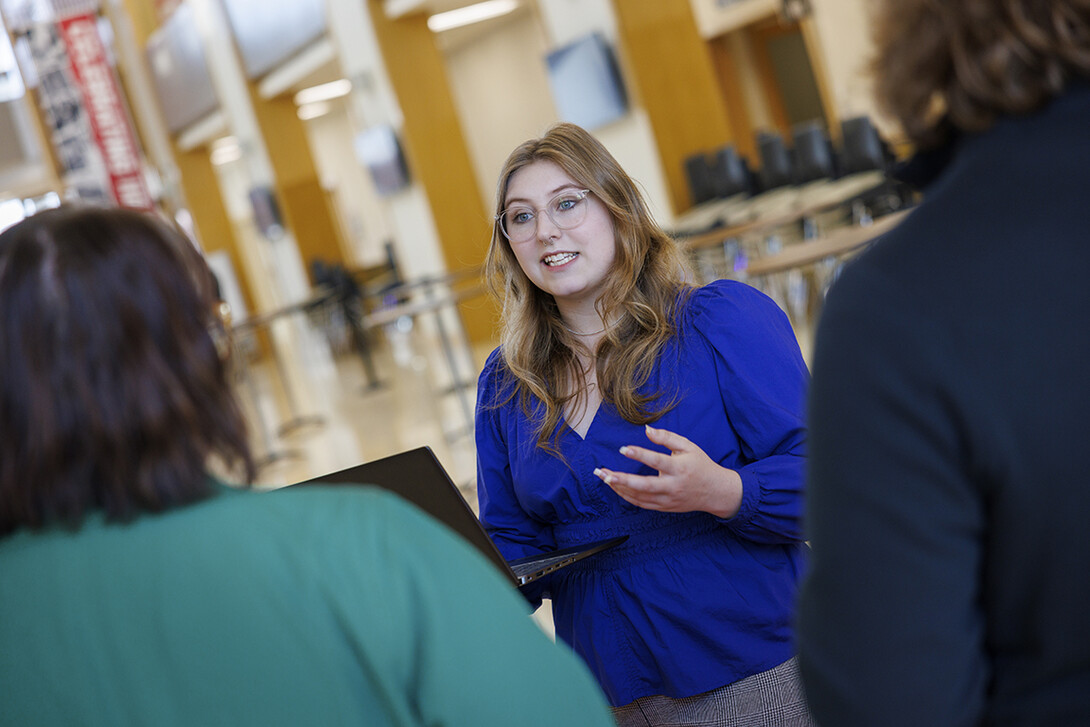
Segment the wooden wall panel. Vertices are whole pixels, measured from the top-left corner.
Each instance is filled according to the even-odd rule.
[[[699,34],[689,0],[614,0],[613,5],[617,19],[630,80],[635,83],[638,100],[646,110],[656,141],[674,211],[679,213],[692,206],[684,170],[684,160],[693,153],[708,151],[735,140],[709,49]]]
[[[448,81],[442,56],[426,23],[426,15],[421,12],[390,19],[386,17],[381,0],[367,0],[383,59],[404,118],[403,139],[408,165],[415,182],[423,186],[434,218],[447,268],[452,273],[474,270],[483,263],[491,232],[491,221],[484,206]],[[497,312],[488,300],[478,295],[461,303],[460,309],[467,336],[473,341],[493,340]]]
[[[255,286],[250,279],[251,270],[244,264],[235,232],[224,202],[215,169],[211,163],[209,149],[202,147],[184,152],[171,140],[172,155],[177,169],[184,202],[196,228],[200,244],[206,253],[222,251],[227,254],[238,277],[242,295],[249,311],[256,312]],[[148,0],[122,0],[122,6],[132,25],[133,36],[138,48],[145,48],[149,37],[159,25],[155,4]],[[127,82],[127,76],[122,72],[121,77],[127,93],[134,92]],[[134,118],[139,136],[150,133],[140,127],[138,118]]]
[[[281,204],[285,224],[292,232],[308,275],[311,262],[316,259],[338,264],[348,264],[340,227],[336,220],[336,213],[322,189],[303,123],[298,117],[296,107],[291,97],[287,95],[263,100],[256,91],[256,84],[250,82],[250,93],[254,110],[275,176],[278,200]]]
[[[738,152],[749,159],[752,166],[757,163],[758,157],[753,126],[742,85],[742,79],[738,67],[738,60],[727,41],[727,35],[708,41],[708,46],[713,58],[722,95],[732,131],[734,145]]]

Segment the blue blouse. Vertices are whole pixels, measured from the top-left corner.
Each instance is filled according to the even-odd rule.
[[[734,517],[725,520],[704,512],[666,513],[642,509],[623,500],[592,473],[597,466],[652,475],[655,471],[621,455],[618,448],[629,443],[653,448],[641,426],[622,420],[612,405],[602,402],[584,439],[561,420],[559,446],[566,462],[535,447],[534,427],[515,397],[497,407],[511,383],[498,349],[491,354],[480,376],[476,424],[480,518],[498,547],[508,559],[622,534],[630,536],[624,544],[525,586],[524,594],[536,608],[544,597],[551,597],[556,633],[587,662],[614,707],[656,693],[677,698],[703,693],[776,666],[793,656],[793,604],[804,561],[801,522],[805,437],[804,402],[809,375],[788,319],[773,301],[753,288],[735,281],[718,281],[693,292],[679,318],[678,335],[663,351],[644,391],[678,395],[678,403],[654,424],[689,438],[722,466],[739,471],[743,485],[742,507]]]

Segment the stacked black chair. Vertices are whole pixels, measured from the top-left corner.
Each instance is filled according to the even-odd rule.
[[[843,120],[841,124],[841,142],[839,156],[839,164],[841,176],[870,171],[887,171],[892,158],[891,151],[867,115]]]
[[[862,116],[843,120],[841,126],[842,138],[838,158],[842,176],[871,172],[881,172],[883,176],[882,183],[860,195],[856,202],[858,208],[865,209],[868,215],[878,217],[914,204],[918,201],[915,192],[906,184],[897,180],[890,175],[895,163],[895,157],[891,148],[881,136],[869,117]]]
[[[695,205],[714,199],[724,199],[742,194],[751,194],[754,189],[753,174],[745,158],[740,155],[733,146],[728,144],[711,153],[694,154],[686,159],[685,167],[691,195]]]
[[[781,135],[774,132],[759,132],[757,136],[757,143],[761,166],[757,176],[760,189],[763,192],[787,186],[793,184],[793,166],[791,152],[786,146]]]
[[[793,180],[795,184],[805,184],[819,180],[836,178],[837,172],[833,148],[822,124],[816,121],[809,121],[797,125],[792,129],[794,149],[794,165]]]
[[[732,145],[725,145],[715,152],[712,158],[712,179],[717,198],[727,198],[742,194],[748,195],[753,193],[754,187],[754,178],[747,161]]]
[[[685,161],[685,170],[692,200],[695,205],[715,199],[717,195],[713,179],[713,170],[707,155],[703,153],[688,156]]]

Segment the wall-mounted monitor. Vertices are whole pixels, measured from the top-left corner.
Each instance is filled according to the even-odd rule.
[[[175,134],[216,110],[219,104],[210,75],[195,17],[188,3],[181,3],[164,24],[149,37],[146,48],[147,57],[160,107],[169,131]]]
[[[289,59],[323,36],[327,27],[324,0],[225,0],[224,4],[247,77],[251,80],[256,80]]]
[[[283,221],[278,202],[271,187],[265,186],[257,186],[248,190],[248,198],[251,205],[255,225],[265,238],[271,240],[279,239],[283,232]]]
[[[369,171],[377,192],[383,196],[389,196],[407,187],[410,181],[406,162],[395,130],[386,124],[364,130],[356,136],[354,145],[357,158]]]
[[[832,145],[825,131],[823,124],[816,120],[795,125],[792,129],[793,146],[794,180],[795,184],[804,184],[816,180],[834,178],[836,174]]]
[[[576,124],[590,131],[619,119],[627,113],[627,94],[612,49],[601,34],[593,33],[550,52],[546,58],[549,83],[560,119]]]

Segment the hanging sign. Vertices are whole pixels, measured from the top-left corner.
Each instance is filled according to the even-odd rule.
[[[72,75],[80,89],[94,139],[101,153],[114,198],[120,206],[149,210],[153,208],[153,201],[144,178],[142,163],[135,137],[120,92],[97,27],[97,16],[90,13],[66,18],[58,22],[67,52]]]
[[[49,129],[50,139],[68,196],[72,196],[92,204],[110,204],[113,200],[102,158],[94,139],[79,87],[73,79],[63,40],[56,25],[52,23],[36,23],[24,31],[37,78],[37,93],[44,120]]]

